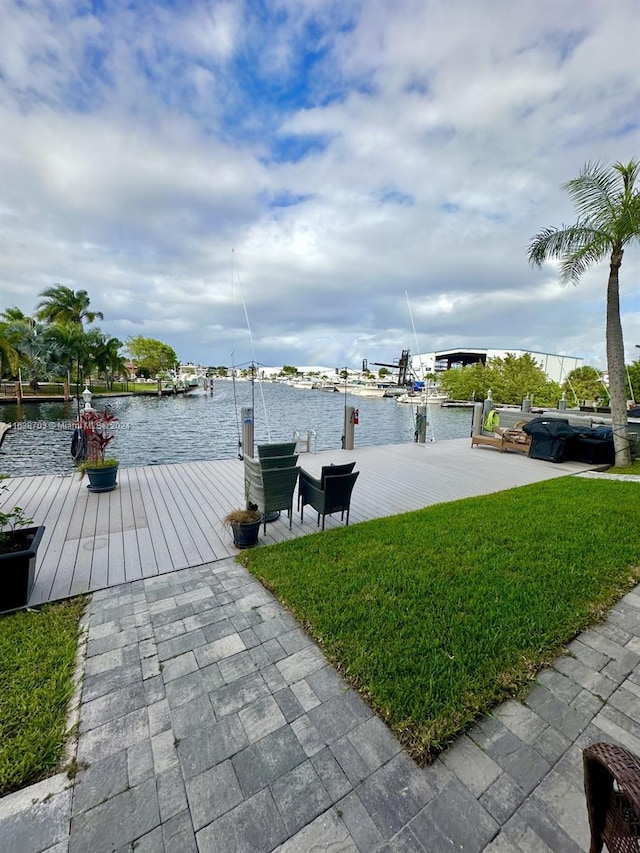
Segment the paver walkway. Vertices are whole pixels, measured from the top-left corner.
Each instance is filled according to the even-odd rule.
[[[581,748],[600,739],[619,742],[640,753],[640,594],[632,591],[612,609],[606,623],[583,634],[570,645],[570,653],[541,674],[523,704],[509,700],[462,737],[430,767],[422,769],[409,759],[385,726],[339,676],[287,612],[234,560],[226,560],[97,592],[90,603],[77,754],[81,768],[73,786],[63,774],[0,800],[0,850],[18,853],[99,853],[103,851],[234,853],[311,853],[317,851],[376,853],[437,853],[451,851],[506,853],[579,853],[588,849],[588,829],[582,782]]]

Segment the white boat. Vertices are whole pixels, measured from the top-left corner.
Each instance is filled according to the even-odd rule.
[[[342,393],[373,397],[384,397],[385,389],[369,383],[352,383],[336,382],[335,385],[336,390]]]
[[[436,405],[440,406],[448,400],[448,395],[444,394],[432,393],[427,393],[427,399],[428,403],[432,405]]]
[[[320,381],[313,383],[312,388],[314,390],[333,393],[341,390],[337,387],[337,383],[331,382],[332,383]]]
[[[175,374],[175,378],[181,387],[189,389],[194,389],[203,385],[203,380],[206,375],[206,369],[201,365],[197,365],[193,363],[182,363]]]
[[[360,386],[352,386],[348,388],[349,392],[357,396],[374,397],[382,398],[385,394],[386,389],[382,387],[364,385]]]
[[[284,383],[290,386],[298,389],[302,389],[309,390],[313,388],[314,384],[314,380],[295,379],[289,380]]]
[[[417,406],[422,405],[440,405],[448,399],[447,395],[429,394],[417,394],[405,393],[395,398],[397,402],[406,404],[407,403],[412,404]]]

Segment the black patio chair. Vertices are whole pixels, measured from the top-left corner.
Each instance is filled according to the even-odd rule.
[[[352,462],[338,465],[331,464],[326,466],[322,466],[320,478],[314,478],[301,468],[300,475],[298,498],[298,510],[300,510],[301,504],[301,486],[303,479],[309,482],[315,487],[321,490],[324,488],[325,476],[335,476],[352,473],[356,463]]]
[[[303,522],[304,506],[308,504],[314,508],[318,514],[318,527],[322,516],[322,530],[325,526],[325,516],[340,511],[342,521],[346,513],[346,526],[349,522],[350,504],[353,489],[360,472],[335,474],[335,468],[340,466],[334,466],[334,472],[325,475],[323,481],[311,477],[303,471],[300,472],[299,499],[299,504],[301,512],[301,520]]]

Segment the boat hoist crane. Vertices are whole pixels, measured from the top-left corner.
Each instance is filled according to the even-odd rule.
[[[398,376],[397,383],[398,387],[405,387],[408,383],[410,349],[402,350],[401,356],[397,363],[390,364],[386,363],[373,362],[371,363],[377,366],[393,368],[398,370]]]

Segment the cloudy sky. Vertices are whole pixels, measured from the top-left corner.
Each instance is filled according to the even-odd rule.
[[[606,263],[587,273],[579,287],[560,288],[553,265],[534,271],[527,264],[527,244],[542,227],[574,222],[572,202],[560,187],[588,161],[625,162],[640,155],[640,0],[174,0],[0,0],[0,311],[15,304],[31,314],[42,289],[57,282],[88,291],[94,308],[105,313],[102,330],[123,340],[138,334],[165,340],[181,358],[215,365],[247,362],[357,366],[363,358],[388,362],[404,348],[425,351],[453,347],[517,348],[576,355],[604,367]],[[640,340],[640,247],[627,249],[621,272],[621,303],[627,360],[637,359]]]

